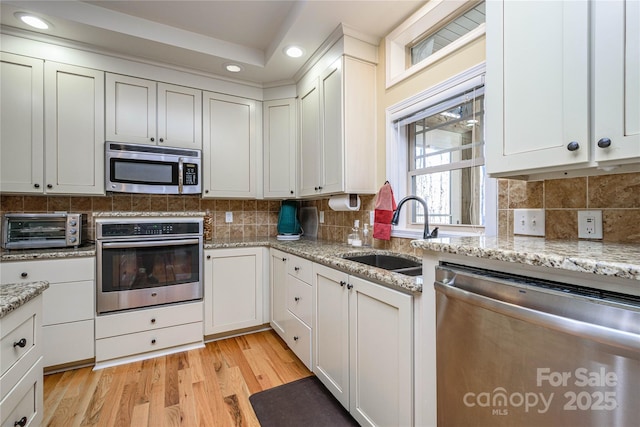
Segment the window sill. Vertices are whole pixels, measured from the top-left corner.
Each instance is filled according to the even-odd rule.
[[[392,237],[409,239],[416,240],[422,240],[423,236],[423,230],[398,229],[394,228],[391,234]],[[484,230],[473,232],[475,231],[459,231],[445,230],[439,229],[439,237],[472,237],[481,236],[485,235]],[[432,231],[435,226],[430,226],[429,231]]]

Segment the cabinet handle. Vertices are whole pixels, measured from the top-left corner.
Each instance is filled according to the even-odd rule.
[[[578,142],[574,141],[572,141],[567,145],[567,149],[570,151],[575,151],[579,149],[580,147]]]
[[[155,324],[156,323],[156,319],[154,318],[152,318],[151,321],[152,324]]]
[[[292,194],[293,196],[294,192],[293,189],[292,191],[291,189],[290,194]]]
[[[36,183],[34,184],[34,188],[39,188],[40,186],[40,184]]]
[[[339,283],[341,287],[344,287],[346,284],[346,282],[344,281],[340,281]]]
[[[22,278],[24,278],[28,277],[28,273],[26,272],[22,272],[21,275]]]
[[[27,342],[28,341],[24,338],[23,338],[18,341],[13,343],[13,347],[15,348],[16,347],[24,348],[26,346]]]
[[[352,284],[348,284],[347,287],[348,290],[350,290],[354,287],[353,286]]]
[[[51,184],[47,184],[47,188],[50,189],[54,188],[53,187],[53,185]]]
[[[606,138],[600,138],[602,139],[598,140],[597,144],[599,148],[607,148],[611,145],[611,141],[610,139],[605,137]]]
[[[152,136],[150,139],[151,142],[154,142],[155,140],[154,136],[153,138]]]
[[[283,257],[282,260],[284,262],[286,262],[287,258]]]
[[[319,185],[318,190],[322,190],[323,188],[324,187],[320,186]]]
[[[26,426],[27,422],[27,417],[23,416],[20,420],[14,422],[14,427],[21,426],[19,427],[23,427]]]
[[[156,344],[156,339],[152,339],[151,342],[152,346],[154,344]]]
[[[151,297],[157,297],[157,293],[156,292],[152,292],[151,295]]]
[[[317,191],[319,190],[319,187],[315,186],[317,187],[314,187],[314,190]]]
[[[209,192],[208,188],[206,191],[205,189],[205,194],[208,194]]]
[[[163,143],[164,141],[163,137],[162,139],[161,137],[159,140],[160,143]]]
[[[299,339],[299,337],[297,336],[295,336],[293,337],[294,341],[298,341]]]
[[[300,299],[300,297],[294,297],[294,299],[297,303]]]
[[[207,255],[206,259],[209,259],[207,260],[211,259],[211,255]]]
[[[300,267],[296,267],[298,266],[294,267],[294,269],[297,273],[300,269]]]

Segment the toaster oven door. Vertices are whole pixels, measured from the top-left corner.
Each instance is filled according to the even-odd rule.
[[[3,247],[7,249],[21,249],[42,248],[63,247],[67,246],[67,216],[62,215],[46,215],[48,216],[35,215],[5,216],[3,231]]]

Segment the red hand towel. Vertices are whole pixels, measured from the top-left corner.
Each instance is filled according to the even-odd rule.
[[[396,208],[396,204],[391,186],[387,181],[379,191],[376,198],[375,208],[373,237],[382,240],[390,240],[391,234],[391,219]]]

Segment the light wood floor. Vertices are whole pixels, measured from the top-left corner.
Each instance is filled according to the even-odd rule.
[[[44,426],[133,426],[138,427],[189,426],[260,426],[248,399],[251,394],[312,375],[272,330],[208,343],[205,348],[95,371],[88,367],[45,376],[44,383]]]

